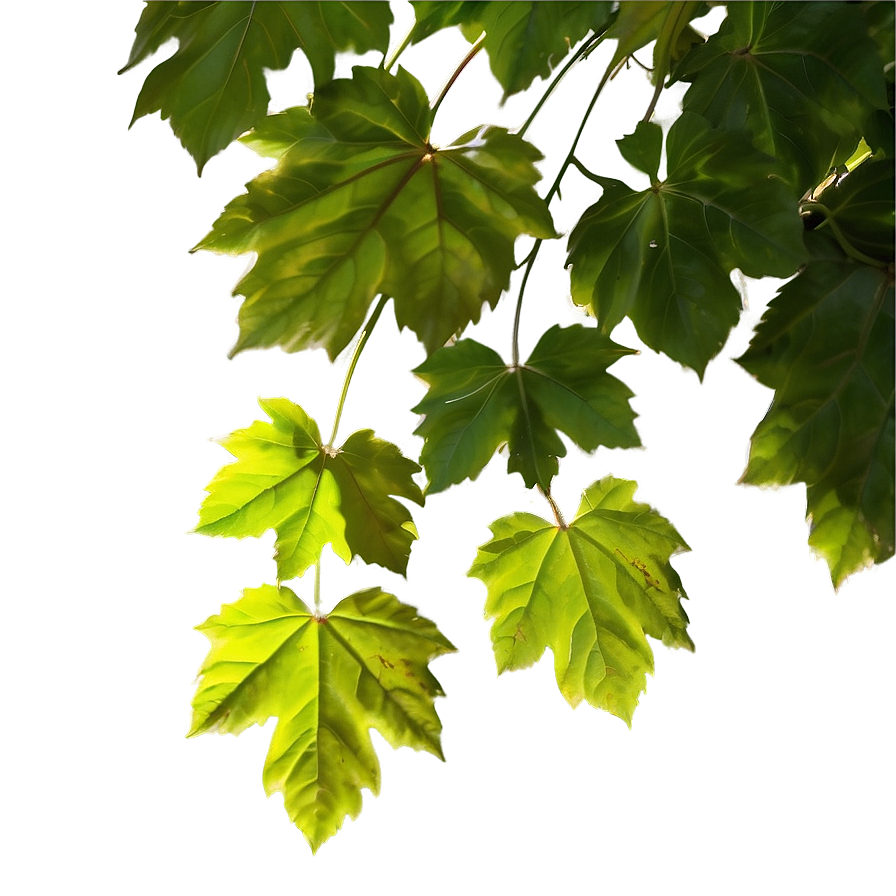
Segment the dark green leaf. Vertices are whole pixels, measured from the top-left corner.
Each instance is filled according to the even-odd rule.
[[[338,449],[323,445],[316,423],[298,406],[283,398],[259,401],[272,423],[258,421],[220,441],[238,460],[222,468],[207,487],[208,495],[201,507],[197,533],[238,537],[259,536],[271,528],[277,531],[276,558],[280,581],[300,576],[316,562],[327,543],[347,563],[355,556],[405,575],[410,549],[417,533],[407,508],[391,495],[423,503],[422,493],[411,477],[421,468],[403,456],[395,445],[376,438],[370,430],[356,432]]]
[[[786,185],[772,176],[773,161],[750,147],[748,135],[712,130],[702,117],[684,112],[667,133],[667,180],[639,193],[619,181],[604,179],[605,191],[598,203],[585,212],[569,239],[572,293],[576,303],[591,307],[603,332],[609,333],[626,316],[630,317],[644,343],[703,374],[707,362],[719,352],[738,316],[742,302],[728,275],[735,266],[751,277],[772,276],[783,277],[793,273],[805,256],[798,214]],[[654,170],[656,125],[646,125],[620,144],[630,164],[642,165],[648,175]]]
[[[611,2],[519,2],[414,2],[416,21],[413,38],[416,43],[441,28],[459,24],[467,39],[473,42],[485,31],[484,49],[488,54],[492,73],[504,89],[503,103],[510,95],[527,89],[537,77],[547,78],[556,66],[589,31],[599,32],[607,25],[612,7]]]
[[[638,170],[649,175],[652,183],[658,181],[658,171],[661,160],[663,138],[662,127],[652,122],[640,121],[636,126],[635,132],[616,141],[620,153],[626,161]]]
[[[393,297],[398,325],[411,327],[430,352],[480,316],[483,303],[494,305],[507,285],[514,263],[513,242],[523,232],[547,239],[555,236],[548,208],[532,187],[540,177],[533,163],[542,157],[534,147],[503,129],[486,127],[464,134],[454,145],[439,149],[427,143],[431,114],[421,85],[401,68],[395,76],[376,69],[357,67],[352,80],[337,80],[317,92],[312,109],[292,109],[266,120],[245,141],[265,154],[278,156],[278,166],[249,183],[247,193],[233,200],[198,247],[233,254],[257,252],[257,262],[235,289],[246,298],[240,311],[240,338],[232,353],[253,347],[280,345],[290,351],[322,345],[334,358],[356,334],[374,297],[381,293]]]
[[[377,588],[347,596],[328,616],[316,616],[290,589],[265,585],[244,591],[240,599],[197,627],[211,642],[194,699],[190,736],[207,732],[238,734],[254,724],[263,725],[271,716],[278,719],[265,762],[263,780],[267,795],[281,791],[288,815],[305,836],[314,851],[339,830],[346,817],[356,818],[361,810],[361,788],[378,795],[381,771],[368,730],[375,727],[392,747],[408,746],[444,758],[440,744],[441,726],[433,701],[445,693],[428,668],[429,661],[455,649],[430,621],[417,615],[416,610]]]
[[[825,189],[818,197],[831,226],[835,227],[848,244],[866,256],[888,263],[894,260],[894,179],[894,165],[892,159],[872,159],[862,163],[850,173]]]
[[[844,255],[830,237],[809,233],[813,257],[802,273],[783,287],[767,311],[740,363],[765,385],[776,390],[772,406],[753,434],[749,462],[742,480],[748,483],[781,485],[799,481],[807,483],[807,505],[812,527],[810,543],[828,561],[835,586],[839,586],[847,575],[873,562],[884,562],[894,551],[894,296],[891,275],[883,269],[856,263]]]
[[[641,444],[633,424],[634,416],[628,401],[633,395],[627,387],[606,371],[609,365],[632,351],[617,345],[596,330],[576,325],[565,329],[555,326],[542,336],[525,365],[507,365],[495,351],[470,339],[439,350],[414,371],[429,385],[429,392],[413,411],[427,415],[415,432],[426,440],[420,457],[429,478],[428,493],[438,492],[467,478],[475,479],[500,446],[506,443],[509,451],[508,471],[520,473],[529,489],[537,484],[547,491],[566,449],[557,432],[562,431],[584,450],[593,452],[598,446],[631,447]]]
[[[138,97],[132,121],[160,110],[163,119],[170,119],[172,129],[196,161],[199,173],[210,158],[264,118],[270,98],[263,71],[287,68],[295,50],[301,48],[311,66],[316,86],[332,79],[336,52],[353,48],[360,53],[375,49],[386,52],[392,15],[387,2],[149,2],[138,23],[134,46],[123,72],[147,58],[167,40],[175,36],[180,44],[173,56],[158,65],[149,74]]]
[[[574,707],[584,700],[625,720],[629,726],[648,672],[653,673],[653,653],[645,635],[671,646],[694,649],[686,628],[688,619],[679,601],[686,596],[680,580],[669,561],[673,554],[689,549],[671,524],[647,505],[633,501],[636,483],[607,477],[586,489],[575,520],[563,529],[529,513],[517,513],[492,523],[493,539],[481,547],[469,574],[482,580],[487,587],[486,616],[495,619],[491,633],[498,672],[529,667],[539,660],[548,646],[553,652],[556,678],[563,697]]]
[[[693,82],[684,98],[684,110],[700,113],[714,125],[728,130],[749,131],[756,148],[780,160],[797,197],[823,180],[830,168],[843,163],[857,145],[870,112],[887,107],[884,80],[876,46],[868,36],[866,19],[858,5],[834,2],[741,2],[728,4],[728,17],[715,35],[684,59],[676,77]]]

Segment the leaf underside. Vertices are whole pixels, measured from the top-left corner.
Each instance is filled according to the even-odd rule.
[[[325,617],[316,616],[289,588],[265,585],[244,591],[242,597],[196,628],[211,641],[194,699],[190,736],[211,731],[237,734],[254,724],[262,725],[271,717],[278,718],[264,766],[263,780],[266,793],[282,792],[287,813],[315,851],[340,829],[346,817],[356,818],[361,809],[361,789],[379,794],[380,768],[368,731],[374,727],[394,749],[405,745],[442,758],[441,725],[433,701],[444,692],[428,668],[429,661],[455,649],[433,624],[393,596],[374,587],[345,598]]]
[[[567,451],[557,432],[562,431],[580,447],[588,452],[600,447],[631,447],[641,444],[633,423],[635,414],[628,403],[633,394],[622,382],[606,372],[608,366],[633,351],[618,345],[594,329],[576,325],[568,328],[552,327],[541,338],[525,364],[509,367],[494,350],[470,339],[437,351],[413,372],[430,386],[427,395],[413,410],[426,416],[415,432],[426,440],[420,458],[430,480],[426,491],[433,494],[465,479],[475,479],[501,445],[508,445],[508,472],[520,472],[528,489],[537,485],[547,492],[558,469],[558,461]]]
[[[260,536],[270,529],[275,529],[278,579],[284,581],[301,575],[318,560],[327,543],[347,564],[355,555],[405,576],[410,550],[417,533],[408,509],[393,496],[405,498],[422,505],[424,497],[412,477],[421,467],[401,454],[397,446],[375,437],[370,429],[353,433],[338,450],[323,445],[317,425],[301,408],[284,398],[259,401],[272,422],[259,421],[222,439],[220,443],[238,459],[221,469],[207,487],[208,494],[200,509],[196,533],[239,537]]]
[[[738,361],[763,384],[776,390],[772,405],[752,436],[749,461],[741,481],[756,485],[783,485],[800,481],[807,484],[807,512],[811,527],[809,543],[828,563],[835,588],[849,575],[873,563],[881,563],[894,554],[894,322],[894,293],[891,273],[846,257],[831,237],[817,231],[806,235],[813,256],[801,274],[782,287],[758,326],[750,347]],[[888,248],[892,252],[892,224]]]
[[[651,177],[652,186],[638,193],[619,181],[601,177],[604,193],[584,214],[569,238],[572,296],[577,303],[591,308],[603,332],[609,334],[624,317],[630,317],[644,343],[703,375],[707,362],[719,352],[741,312],[741,299],[730,279],[731,270],[738,267],[747,277],[790,276],[805,258],[800,222],[786,183],[769,176],[775,162],[750,147],[748,135],[713,130],[702,117],[684,112],[671,127],[666,138],[667,176],[661,183],[656,178],[660,161],[661,131],[657,124],[644,123],[618,143],[625,159]]]
[[[672,525],[648,506],[632,500],[637,483],[607,477],[585,490],[576,518],[564,529],[528,513],[517,513],[492,523],[493,539],[481,547],[468,575],[481,579],[487,588],[486,616],[495,620],[491,634],[498,672],[526,668],[539,660],[548,646],[554,655],[555,675],[562,695],[574,707],[584,700],[615,715],[630,725],[638,699],[654,666],[648,635],[670,646],[694,650],[686,628],[689,621],[680,601],[686,596],[679,577],[669,562],[671,555],[689,549]]]
[[[395,76],[378,69],[355,67],[353,79],[335,81],[316,92],[312,108],[294,108],[268,118],[243,140],[258,152],[278,159],[275,167],[249,183],[248,192],[230,203],[198,248],[233,254],[257,253],[256,263],[234,290],[245,298],[239,314],[240,336],[232,354],[248,348],[278,345],[289,351],[321,346],[334,358],[360,329],[370,304],[378,294],[392,296],[398,326],[411,328],[430,353],[480,316],[483,304],[494,305],[507,285],[514,265],[513,242],[524,232],[544,239],[555,236],[548,208],[532,187],[540,177],[533,163],[542,157],[534,147],[502,128],[484,127],[463,135],[451,146],[439,149],[428,144],[432,113],[421,84],[401,68]]]

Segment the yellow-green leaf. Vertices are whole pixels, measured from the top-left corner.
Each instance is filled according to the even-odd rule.
[[[669,562],[672,555],[689,549],[672,525],[649,506],[633,501],[636,483],[607,477],[585,490],[576,518],[569,525],[558,526],[530,513],[517,513],[492,523],[493,540],[481,546],[469,574],[482,580],[488,588],[485,615],[495,620],[490,633],[499,672],[532,666],[550,647],[559,689],[572,707],[584,700],[623,719],[630,725],[638,699],[654,666],[648,635],[670,646],[694,649],[686,628],[689,620],[680,602],[686,595],[679,577]]]
[[[433,701],[444,692],[427,665],[432,659],[455,649],[430,621],[417,615],[415,608],[376,588],[350,595],[325,616],[316,615],[289,588],[266,585],[244,591],[241,598],[198,627],[212,645],[201,668],[189,735],[212,732],[237,734],[254,724],[262,725],[272,716],[277,718],[262,776],[267,794],[282,792],[287,813],[315,850],[338,831],[346,817],[356,818],[361,809],[363,787],[378,795],[381,771],[368,731],[374,727],[394,749],[405,745],[443,758],[440,739],[441,725]]]

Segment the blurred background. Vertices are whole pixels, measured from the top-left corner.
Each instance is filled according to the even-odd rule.
[[[190,158],[157,115],[127,127],[143,78],[174,46],[121,78],[142,3],[11,5],[0,64],[6,86],[6,349],[3,354],[5,562],[3,798],[6,854],[0,872],[9,893],[306,892],[455,893],[472,884],[478,891],[555,892],[566,885],[615,894],[882,893],[891,885],[895,790],[891,659],[896,618],[896,565],[857,574],[837,593],[808,547],[803,486],[767,492],[738,486],[751,434],[772,396],[731,360],[741,353],[778,283],[736,281],[748,304],[741,323],[700,384],[695,374],[646,349],[611,369],[632,388],[644,450],[583,453],[571,446],[554,491],[570,516],[584,487],[607,474],[639,480],[638,497],[672,520],[694,551],[673,560],[688,590],[695,655],[656,646],[656,668],[630,730],[617,719],[584,705],[573,712],[556,689],[550,655],[532,670],[496,677],[483,610],[485,589],[464,576],[493,519],[520,509],[550,516],[546,503],[496,458],[478,479],[435,496],[415,516],[422,537],[412,551],[408,578],[324,557],[324,606],[355,590],[379,584],[435,621],[460,651],[433,664],[449,698],[439,702],[447,764],[406,749],[394,752],[374,733],[383,767],[383,792],[313,858],[276,797],[265,800],[260,774],[273,722],[239,736],[185,739],[195,675],[208,644],[193,628],[246,588],[273,581],[272,538],[238,541],[189,535],[207,482],[230,455],[209,440],[258,419],[257,397],[287,396],[329,427],[348,359],[330,365],[324,353],[248,352],[228,362],[239,302],[230,292],[251,259],[188,253],[224,207],[268,163],[237,144],[210,161],[200,181]],[[425,389],[408,371],[423,360],[423,348],[386,313],[363,355],[339,432],[369,427],[417,457],[414,407]],[[646,74],[638,68],[622,72],[599,101],[580,151],[590,168],[642,188],[644,179],[618,156],[613,140],[633,130],[651,98]],[[463,73],[441,108],[432,141],[443,144],[483,121],[518,127],[542,92],[539,86],[502,106],[483,53]],[[526,136],[548,156],[542,168],[550,184],[609,55],[600,53],[572,72]],[[524,357],[548,325],[582,320],[570,300],[563,239],[544,247],[527,290],[521,340]],[[441,33],[404,53],[401,61],[434,96],[469,47],[459,33]],[[271,74],[272,111],[305,102],[311,71],[299,53],[288,70]],[[565,233],[600,190],[570,170],[554,218]],[[514,302],[505,301],[468,335],[508,353]],[[395,2],[394,46],[412,21],[410,5]],[[657,120],[673,119],[681,94],[664,95]],[[614,331],[616,342],[640,347],[628,324]],[[310,582],[291,583],[307,600]]]

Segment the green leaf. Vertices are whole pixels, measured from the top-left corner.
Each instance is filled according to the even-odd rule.
[[[491,525],[494,539],[481,547],[468,575],[482,579],[488,590],[485,614],[495,620],[491,634],[498,672],[526,668],[539,660],[548,646],[553,653],[556,678],[562,695],[575,708],[582,700],[617,715],[629,724],[649,673],[654,671],[653,653],[646,636],[662,640],[666,645],[694,650],[686,628],[688,620],[680,601],[687,596],[669,560],[673,554],[689,549],[672,525],[647,505],[633,501],[636,483],[607,477],[586,489],[575,520],[562,528],[529,513],[515,513]]]
[[[138,97],[131,123],[158,110],[196,162],[200,174],[206,162],[265,116],[270,98],[263,72],[287,68],[295,50],[301,48],[311,66],[317,87],[333,78],[335,53],[353,48],[359,53],[375,50],[387,51],[392,14],[388,2],[216,2],[149,2],[136,27],[136,39],[124,72],[153,54],[167,39],[178,38],[178,51],[150,72]]]
[[[637,193],[620,181],[603,178],[604,194],[582,217],[569,238],[573,301],[591,308],[603,332],[609,333],[627,315],[633,322],[641,339],[649,346],[696,370],[701,377],[709,360],[719,352],[739,315],[742,302],[729,277],[731,269],[740,268],[747,277],[790,276],[805,257],[800,222],[786,184],[773,177],[773,161],[751,148],[748,135],[714,130],[699,116],[684,112],[669,129],[666,144],[668,174],[664,182]],[[655,176],[657,125],[643,124],[619,143],[624,157],[651,176]]]
[[[317,616],[288,588],[265,585],[244,591],[240,599],[197,627],[212,644],[201,669],[189,736],[207,732],[238,734],[254,724],[262,725],[271,717],[277,718],[262,776],[266,793],[282,792],[287,813],[315,851],[340,829],[346,817],[356,818],[361,810],[361,788],[379,794],[380,768],[368,731],[375,727],[392,747],[408,746],[444,758],[440,744],[441,726],[433,701],[445,693],[426,665],[434,658],[455,649],[433,624],[393,596],[375,588],[347,596],[328,616]]]
[[[741,481],[756,485],[782,485],[800,481],[807,483],[807,506],[812,528],[809,542],[828,562],[835,587],[848,575],[871,563],[881,563],[894,553],[894,296],[891,275],[884,269],[856,263],[843,254],[832,239],[818,232],[806,235],[814,255],[801,274],[781,288],[758,326],[750,347],[738,361],[763,384],[776,390],[772,406],[752,436],[749,462]]]
[[[868,257],[887,263],[894,261],[894,191],[895,193],[893,159],[870,159],[826,188],[818,197],[830,226],[834,227],[848,245]]]
[[[453,145],[439,150],[428,143],[431,114],[422,86],[402,68],[394,76],[381,70],[357,67],[352,80],[337,80],[318,91],[311,110],[295,108],[266,120],[245,141],[264,154],[278,156],[277,166],[249,183],[248,192],[231,202],[198,248],[234,254],[256,252],[258,260],[234,291],[246,297],[240,311],[240,337],[233,354],[248,348],[279,345],[289,351],[323,345],[334,358],[360,329],[369,305],[378,293],[393,297],[398,326],[412,328],[430,353],[480,315],[483,302],[494,306],[507,284],[514,265],[513,242],[524,232],[544,239],[555,236],[548,208],[532,187],[540,177],[533,163],[542,157],[534,147],[501,128],[484,127],[465,134]]]
[[[886,94],[878,50],[868,35],[866,19],[857,4],[803,2],[743,2],[728,4],[728,16],[717,33],[686,56],[676,74],[680,79],[693,82],[684,97],[683,110],[698,113],[725,130],[748,131],[756,148],[780,160],[797,197],[824,179],[830,169],[844,162],[860,140],[866,120],[873,110],[886,108]]]
[[[272,423],[259,421],[220,440],[222,445],[238,460],[222,468],[207,487],[208,495],[201,507],[196,532],[214,536],[258,537],[271,528],[277,530],[276,557],[279,580],[287,580],[302,575],[319,557],[327,543],[347,563],[355,556],[405,575],[411,546],[418,535],[407,508],[392,496],[402,497],[423,505],[423,495],[411,476],[422,468],[402,455],[396,446],[375,437],[370,429],[353,433],[338,450],[322,443],[316,423],[298,406],[283,398],[259,401]]]
[[[556,431],[562,431],[584,450],[593,452],[598,446],[631,447],[641,444],[633,423],[635,415],[630,406],[631,390],[606,371],[610,364],[633,351],[616,344],[592,328],[576,325],[564,329],[555,325],[542,336],[525,365],[507,365],[492,349],[468,339],[437,351],[413,372],[430,386],[427,395],[413,410],[426,416],[415,432],[426,440],[420,458],[429,478],[428,493],[438,492],[465,479],[475,479],[499,447],[506,443],[509,451],[508,471],[520,473],[529,489],[536,485],[547,491],[558,468],[557,458],[565,455],[566,449]]]
[[[575,45],[591,31],[600,32],[609,22],[612,2],[489,2],[413,2],[416,19],[411,41],[416,43],[442,28],[458,25],[470,42],[476,41],[482,32],[486,33],[483,45],[489,57],[491,71],[504,90],[502,104],[513,94],[527,89],[537,77],[546,78]]]

